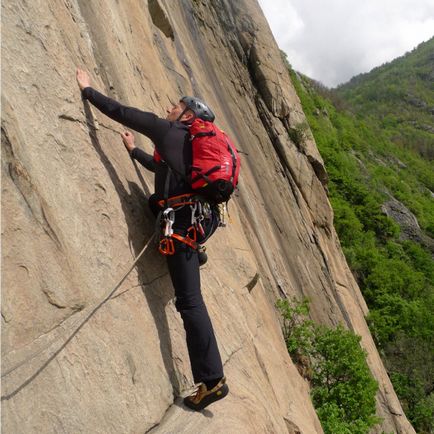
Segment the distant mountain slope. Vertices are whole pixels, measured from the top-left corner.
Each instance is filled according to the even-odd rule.
[[[337,89],[338,94],[353,106],[356,112],[363,115],[375,117],[381,121],[381,126],[393,142],[416,149],[420,154],[429,159],[434,159],[434,37],[405,55],[377,68],[366,74],[358,75]]]

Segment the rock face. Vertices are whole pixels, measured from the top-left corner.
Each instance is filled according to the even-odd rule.
[[[344,259],[333,225],[333,215],[325,192],[326,171],[309,130],[296,142],[292,133],[305,124],[304,115],[271,32],[255,0],[184,0],[176,1],[54,0],[39,1],[11,0],[2,2],[3,45],[2,74],[2,228],[3,243],[2,342],[2,411],[4,432],[47,433],[224,433],[322,433],[321,427],[309,398],[309,388],[287,355],[274,302],[279,296],[309,296],[314,320],[330,324],[342,323],[361,335],[371,368],[379,383],[378,414],[385,419],[377,432],[414,433],[404,415],[365,324],[366,305]],[[244,155],[239,196],[230,203],[230,224],[217,232],[208,244],[209,261],[202,271],[202,289],[215,329],[231,392],[227,398],[202,413],[188,412],[174,396],[186,393],[192,384],[182,322],[174,306],[172,289],[165,262],[153,249],[147,251],[118,289],[106,300],[115,283],[122,277],[153,232],[154,223],[144,197],[152,191],[152,176],[132,163],[117,134],[123,128],[81,101],[75,80],[76,65],[90,70],[94,87],[124,103],[164,115],[164,107],[184,94],[194,94],[205,99],[217,115],[217,124],[232,136]],[[152,145],[147,138],[137,138],[138,144],[151,153]]]
[[[410,240],[423,245],[434,254],[434,240],[423,232],[420,227],[416,217],[405,205],[389,194],[389,199],[382,206],[382,210],[386,215],[394,220],[401,228],[400,238],[404,240]]]

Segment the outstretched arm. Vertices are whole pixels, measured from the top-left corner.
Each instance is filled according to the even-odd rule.
[[[152,113],[142,111],[136,108],[125,106],[93,89],[90,85],[90,79],[87,72],[77,68],[77,82],[84,98],[88,100],[103,113],[118,122],[145,135],[155,142],[166,134],[171,125],[169,121],[160,118]]]

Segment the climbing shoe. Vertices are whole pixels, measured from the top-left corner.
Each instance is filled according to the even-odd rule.
[[[221,399],[225,397],[228,393],[229,389],[226,383],[226,379],[227,378],[223,377],[216,386],[209,390],[207,388],[205,384],[201,384],[197,390],[193,394],[189,396],[184,398],[184,404],[188,407],[196,411],[200,411],[212,403]]]
[[[199,264],[200,266],[204,265],[207,261],[208,257],[206,251],[205,253],[206,248],[203,246],[199,246],[198,250],[198,254]]]

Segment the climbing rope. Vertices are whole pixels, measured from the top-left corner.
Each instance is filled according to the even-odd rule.
[[[154,232],[141,251],[137,256],[127,271],[114,287],[97,303],[90,308],[90,312],[83,320],[81,319],[73,325],[74,330],[70,335],[63,343],[34,374],[13,392],[7,395],[1,397],[1,400],[7,399],[19,392],[22,388],[33,380],[69,343],[84,325],[94,314],[99,308],[109,300],[125,280],[131,272],[141,257],[151,244],[151,243],[154,238],[155,234]],[[2,373],[1,378],[3,378],[7,376],[36,357],[54,344],[59,341],[61,337],[64,338],[64,336],[57,337],[47,345],[30,356],[26,358],[11,368]],[[76,328],[75,328],[78,322],[82,323]]]

